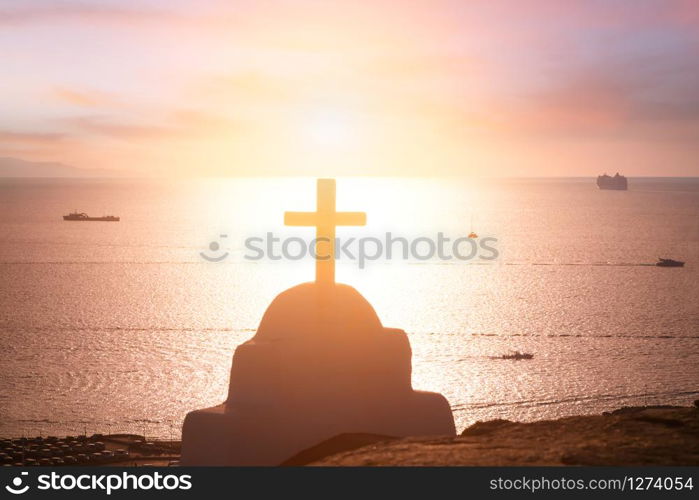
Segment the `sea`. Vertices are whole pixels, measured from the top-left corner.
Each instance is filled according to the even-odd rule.
[[[406,330],[412,347],[412,381],[415,389],[442,392],[450,402],[459,431],[478,420],[501,419],[528,421],[602,412],[630,405],[691,405],[699,396],[699,178],[629,178],[629,191],[599,191],[593,178],[497,179],[434,178],[338,178],[337,210],[367,212],[367,226],[337,228],[339,238],[371,241],[402,237],[419,250],[405,257],[400,249],[362,262],[342,254],[337,262],[337,281],[350,284],[368,299],[385,326]],[[162,439],[179,439],[186,412],[219,404],[226,398],[233,350],[254,335],[264,311],[276,295],[293,285],[314,279],[314,259],[300,256],[298,238],[312,239],[314,228],[284,227],[284,211],[315,211],[317,186],[314,178],[138,179],[5,179],[0,179],[0,437],[130,432]],[[429,256],[430,240],[463,238],[472,231],[496,250],[464,259]],[[249,238],[270,238],[296,239],[286,247],[291,258],[250,258]],[[70,222],[61,217],[75,210],[96,216],[113,213],[120,222]],[[655,267],[658,256],[687,262],[683,268]],[[501,359],[513,350],[533,354],[530,360]]]

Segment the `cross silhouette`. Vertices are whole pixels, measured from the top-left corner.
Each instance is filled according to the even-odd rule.
[[[336,212],[336,184],[335,179],[317,179],[317,207],[316,212],[284,212],[284,224],[291,226],[316,226],[315,248],[316,270],[316,283],[330,285],[335,283],[335,226],[362,226],[366,224],[366,214],[362,212]]]

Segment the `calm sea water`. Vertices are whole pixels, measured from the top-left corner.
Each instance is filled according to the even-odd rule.
[[[413,349],[413,386],[447,395],[459,429],[477,420],[500,418],[530,420],[604,411],[626,405],[692,403],[699,391],[699,179],[631,179],[629,192],[598,191],[592,179],[474,181],[407,179],[339,179],[338,209],[367,211],[367,227],[338,229],[339,236],[380,236],[386,231],[408,238],[437,235],[438,230],[455,237],[474,231],[498,239],[499,258],[495,262],[373,261],[363,271],[350,261],[338,262],[337,280],[353,285],[371,301],[384,325],[407,330]],[[312,229],[282,227],[284,210],[314,210],[315,182],[310,179],[154,181],[1,179],[0,192],[0,436],[128,431],[177,438],[186,412],[219,403],[225,399],[232,351],[252,336],[267,305],[282,290],[313,277],[313,262],[249,262],[242,259],[244,237],[274,233],[311,237]],[[74,208],[92,214],[114,213],[123,217],[120,223],[65,223],[60,217]],[[687,261],[685,268],[666,269],[650,266],[661,255]],[[515,349],[536,354],[531,361],[508,361],[494,358]],[[204,251],[213,256],[230,253],[221,263],[206,262],[199,254]],[[220,251],[206,250],[211,241],[220,241]]]

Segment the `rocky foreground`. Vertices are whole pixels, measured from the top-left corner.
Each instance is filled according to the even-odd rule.
[[[487,466],[584,465],[594,466],[611,465],[699,465],[699,400],[694,407],[653,406],[645,407],[627,407],[600,415],[566,417],[554,420],[525,423],[497,420],[476,423],[454,438],[396,438],[366,434],[347,434],[335,437],[300,453],[286,461],[283,465],[370,466]]]

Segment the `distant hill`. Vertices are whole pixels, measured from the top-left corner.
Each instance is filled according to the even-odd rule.
[[[104,169],[84,169],[71,166],[56,162],[37,162],[8,157],[0,157],[0,177],[124,177],[122,173],[117,171]]]

